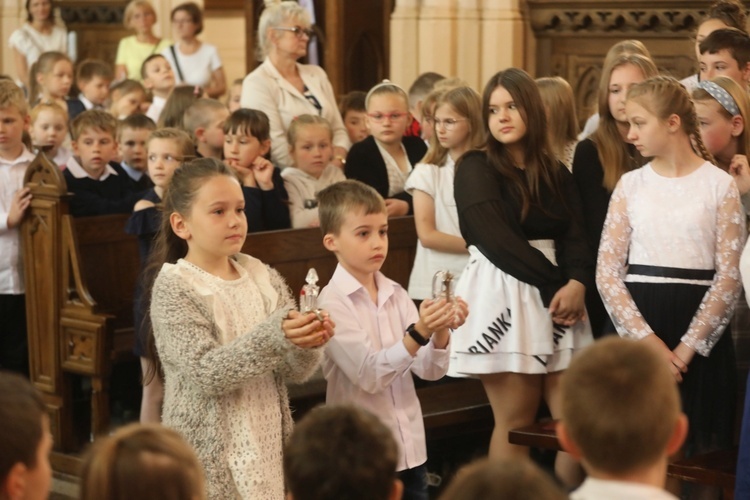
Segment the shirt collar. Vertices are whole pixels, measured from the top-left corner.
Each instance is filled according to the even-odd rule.
[[[105,170],[103,174],[99,179],[95,179],[89,175],[87,171],[81,166],[76,157],[71,156],[66,165],[67,168],[70,172],[72,176],[79,179],[86,178],[90,178],[94,180],[103,181],[107,179],[111,175],[118,175],[115,169],[114,169],[108,164],[106,165]]]
[[[348,296],[350,296],[358,292],[367,294],[363,284],[361,283],[339,263],[331,279],[341,291]],[[375,280],[378,291],[378,306],[381,306],[394,293],[395,289],[394,282],[386,277],[379,271],[375,273]]]
[[[0,165],[7,166],[13,166],[22,163],[29,163],[35,159],[35,155],[24,145],[22,152],[18,157],[13,160],[7,160],[3,158],[0,158]]]
[[[96,106],[81,93],[80,93],[78,97],[78,98],[84,106],[86,110],[90,110],[95,108],[98,106]]]
[[[663,489],[640,483],[612,480],[605,480],[594,478],[589,476],[580,487],[580,489],[592,493],[602,493],[615,491],[619,492],[617,498],[647,498],[655,500],[676,500],[678,499]]]
[[[132,179],[137,182],[143,177],[144,173],[130,166],[124,161],[120,163],[120,164],[123,169],[128,175]]]

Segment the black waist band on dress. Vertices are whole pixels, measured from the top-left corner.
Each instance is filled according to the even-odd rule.
[[[630,264],[628,270],[628,275],[638,275],[680,279],[693,280],[713,280],[716,270],[689,269],[666,267],[634,264]]]

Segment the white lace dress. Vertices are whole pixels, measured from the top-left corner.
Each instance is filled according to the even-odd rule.
[[[623,176],[612,195],[599,249],[596,281],[605,306],[617,331],[622,336],[639,340],[654,332],[673,350],[681,341],[697,352],[680,387],[683,399],[683,408],[691,421],[688,451],[709,448],[731,435],[731,403],[734,399],[732,384],[735,369],[731,336],[723,334],[732,315],[741,287],[738,264],[745,237],[742,209],[736,185],[730,176],[709,162],[683,177],[669,178],[656,174],[650,163]]]

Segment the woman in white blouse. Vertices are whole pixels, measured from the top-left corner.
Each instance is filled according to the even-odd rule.
[[[171,15],[175,44],[161,51],[171,65],[176,78],[176,84],[202,87],[205,95],[212,98],[218,98],[226,92],[226,78],[222,63],[216,47],[198,40],[197,35],[201,33],[203,28],[203,16],[200,8],[195,2],[187,2],[177,6],[172,10]]]
[[[304,114],[318,115],[328,120],[333,129],[334,163],[341,167],[350,144],[346,130],[338,110],[332,86],[324,70],[318,66],[297,63],[298,59],[306,56],[311,33],[309,12],[295,2],[274,2],[266,7],[259,20],[258,39],[259,53],[263,59],[262,64],[246,77],[243,83],[241,99],[241,107],[263,111],[269,117],[271,129],[271,160],[282,169],[292,164],[286,135],[289,125],[295,117]]]
[[[51,0],[26,0],[27,22],[12,33],[9,42],[13,50],[17,78],[28,88],[29,82],[29,69],[42,53],[52,51],[67,53],[67,30],[63,27],[55,25],[53,7]],[[71,59],[75,58],[71,54]]]

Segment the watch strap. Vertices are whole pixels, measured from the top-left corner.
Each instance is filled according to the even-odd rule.
[[[413,323],[407,327],[406,332],[418,345],[422,346],[426,346],[430,341],[424,337],[417,331],[414,323]]]

